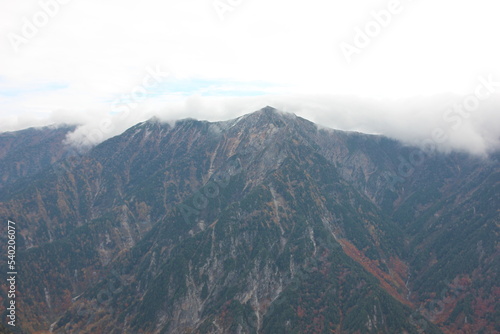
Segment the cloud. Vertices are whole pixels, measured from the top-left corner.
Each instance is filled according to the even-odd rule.
[[[353,97],[331,97],[319,96],[315,98],[288,100],[285,108],[317,123],[330,127],[345,130],[384,135],[410,145],[425,147],[430,144],[435,145],[437,149],[443,152],[462,151],[480,155],[484,155],[500,149],[500,91],[485,100],[480,102],[475,109],[468,111],[462,107],[458,110],[456,106],[463,106],[469,95],[462,96],[449,94],[393,100],[364,99]]]
[[[500,44],[496,43],[500,22],[496,17],[495,4],[488,0],[479,0],[473,3],[444,0],[439,2],[400,0],[402,9],[348,64],[339,46],[343,42],[352,42],[358,27],[363,29],[374,20],[372,13],[388,9],[389,0],[340,2],[327,0],[295,1],[276,0],[271,2],[262,0],[226,1],[231,7],[222,20],[210,0],[163,1],[98,0],[28,0],[0,2],[0,131],[60,122],[86,124],[73,135],[76,142],[95,129],[107,129],[102,136],[95,134],[95,142],[116,134],[136,122],[158,112],[170,119],[190,117],[212,119],[226,119],[270,105],[285,107],[327,126],[381,133],[410,142],[422,140],[435,128],[448,126],[441,114],[449,100],[473,93],[478,75],[499,72]],[[496,145],[498,129],[490,120],[497,120],[494,110],[497,102],[492,99],[482,103],[475,115],[463,120],[462,129],[449,133],[448,149],[487,150]],[[115,102],[141,85],[150,68],[158,67],[173,74],[171,78],[147,91],[147,97],[129,111],[129,116],[119,116]],[[12,44],[13,36],[20,36],[22,42]],[[442,93],[454,93],[434,98],[429,97]]]
[[[461,151],[479,155],[484,155],[500,149],[500,94],[492,95],[488,100],[482,101],[475,110],[468,112],[462,109],[463,115],[454,111],[454,106],[463,103],[467,96],[448,95],[392,100],[361,99],[355,96],[281,96],[211,97],[196,95],[166,102],[160,110],[146,104],[130,113],[110,114],[104,117],[97,111],[89,113],[86,117],[79,120],[82,125],[67,138],[70,143],[78,146],[93,145],[121,133],[131,126],[155,116],[166,122],[171,122],[188,116],[196,119],[214,121],[228,120],[259,109],[267,105],[301,116],[323,126],[343,130],[384,135],[410,145],[414,145],[423,147],[431,142],[441,152]],[[68,122],[67,114],[62,111],[51,113],[50,123]]]

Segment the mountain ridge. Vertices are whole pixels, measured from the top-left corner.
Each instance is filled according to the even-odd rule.
[[[182,120],[173,125],[153,119],[143,122],[75,157],[68,158],[37,175],[36,181],[11,193],[8,187],[0,205],[0,214],[25,222],[19,246],[25,249],[26,265],[40,262],[53,269],[55,258],[62,266],[49,272],[37,267],[27,277],[20,290],[27,295],[26,324],[31,331],[52,328],[56,333],[97,332],[176,333],[181,327],[194,333],[289,332],[292,324],[307,334],[326,331],[379,333],[390,330],[440,332],[421,315],[433,321],[445,332],[465,333],[466,327],[494,331],[495,311],[490,309],[498,287],[491,283],[497,275],[498,252],[495,204],[498,191],[498,162],[454,153],[429,158],[392,190],[384,173],[398,173],[399,156],[408,156],[412,149],[385,137],[323,129],[302,118],[269,107],[225,122]],[[457,253],[470,262],[466,270],[455,268],[457,243],[465,249]],[[466,243],[458,231],[469,224],[474,227]],[[107,291],[113,303],[102,300],[101,291]],[[167,305],[157,299],[159,294],[172,302]],[[173,281],[178,293],[163,285]],[[45,316],[36,304],[51,310]],[[471,278],[484,290],[471,287]],[[268,242],[274,252],[267,252],[264,240]],[[37,277],[41,277],[42,285],[35,288]],[[202,276],[196,276],[191,268],[197,268]],[[348,277],[359,285],[350,286]],[[118,284],[117,290],[104,287]]]

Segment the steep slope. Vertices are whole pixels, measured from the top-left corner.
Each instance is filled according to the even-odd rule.
[[[21,304],[20,322],[28,333],[51,329],[55,333],[287,333],[418,333],[437,333],[441,332],[422,315],[439,325],[444,332],[457,333],[478,332],[495,333],[498,315],[494,302],[498,297],[498,156],[482,159],[456,154],[427,156],[410,172],[401,170],[401,160],[418,150],[383,137],[323,129],[306,120],[268,107],[228,122],[179,121],[173,126],[152,120],[137,125],[80,156],[69,156],[30,178],[7,184],[0,198],[0,215],[20,222],[19,241],[23,278],[19,284]]]
[[[218,147],[223,156],[228,152],[234,152],[221,167],[213,169],[214,173],[205,185],[193,196],[176,208],[133,249],[114,263],[112,276],[98,287],[114,286],[115,290],[104,301],[97,289],[81,297],[73,308],[54,327],[54,331],[161,333],[230,333],[237,332],[288,333],[318,333],[336,331],[381,333],[395,331],[416,332],[415,322],[410,321],[411,310],[396,300],[406,294],[404,283],[397,286],[398,278],[385,282],[396,296],[391,296],[381,286],[380,282],[344,253],[342,245],[348,244],[349,239],[376,261],[388,258],[385,254],[397,254],[397,240],[402,237],[396,226],[379,218],[383,216],[377,208],[340,179],[334,166],[312,150],[308,143],[293,129],[293,125],[313,127],[311,123],[266,109],[239,121],[240,127],[230,125]]]
[[[0,189],[17,181],[24,178],[29,178],[44,170],[65,157],[64,150],[64,140],[67,134],[76,128],[72,126],[62,126],[60,127],[30,128],[22,131],[0,133]]]
[[[341,138],[351,150],[343,152],[332,146],[322,145],[324,155],[344,168],[344,177],[359,190],[363,192],[393,220],[401,226],[407,239],[405,258],[410,270],[408,285],[411,291],[411,299],[422,314],[441,326],[445,332],[456,333],[481,332],[490,333],[499,332],[500,310],[494,301],[499,300],[498,277],[500,247],[498,243],[499,229],[499,177],[500,169],[498,152],[487,158],[472,157],[462,153],[440,154],[431,154],[414,147],[407,147],[380,137],[349,136],[344,133],[325,131],[320,137],[321,143],[331,143],[330,138]]]
[[[25,250],[21,264],[24,275],[19,287],[24,296],[26,323],[34,325],[30,330],[43,327],[53,322],[61,312],[71,304],[71,299],[101,277],[101,272],[117,254],[132,247],[165,213],[176,202],[176,198],[200,184],[199,157],[209,153],[198,151],[211,148],[197,144],[192,146],[193,132],[203,133],[210,124],[191,121],[180,121],[175,129],[166,124],[152,121],[137,125],[117,138],[111,139],[84,155],[71,157],[40,174],[35,181],[18,188],[18,184],[6,188],[0,208],[2,215],[20,223],[21,229],[18,236],[18,246]],[[158,183],[158,179],[170,171],[175,176]],[[184,158],[178,159],[184,153]]]
[[[8,329],[1,323],[0,324],[0,334],[11,334],[12,332]]]

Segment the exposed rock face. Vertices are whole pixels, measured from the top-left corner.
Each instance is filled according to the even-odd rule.
[[[142,123],[80,155],[67,157],[62,153],[52,158],[51,163],[28,176],[19,173],[17,181],[7,179],[0,200],[0,215],[20,222],[19,239],[24,273],[19,288],[22,305],[20,323],[28,333],[50,329],[54,333],[455,333],[495,332],[495,301],[500,291],[498,285],[499,251],[498,242],[499,154],[484,160],[460,154],[423,156],[422,162],[401,166],[416,150],[383,137],[323,129],[306,120],[268,107],[231,121],[212,123],[185,119],[172,126],[153,120]],[[54,147],[63,139],[50,132],[43,137]],[[8,170],[10,165],[3,159],[0,168]]]

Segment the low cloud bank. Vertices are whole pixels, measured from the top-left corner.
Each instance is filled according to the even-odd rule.
[[[193,96],[160,104],[146,103],[135,109],[126,109],[120,113],[112,114],[96,110],[79,113],[60,110],[54,112],[46,119],[27,116],[2,120],[3,131],[50,124],[80,124],[75,131],[68,135],[67,143],[79,147],[95,145],[124,131],[131,126],[155,116],[166,122],[171,122],[188,117],[203,120],[216,121],[232,119],[270,105],[280,110],[296,114],[323,126],[343,130],[386,135],[410,145],[424,146],[432,142],[442,152],[463,151],[479,155],[484,155],[500,149],[500,94],[491,94],[486,97],[485,93],[478,98],[474,95],[464,96],[444,95],[393,100],[364,99],[352,96],[272,96],[238,97],[230,98]]]

